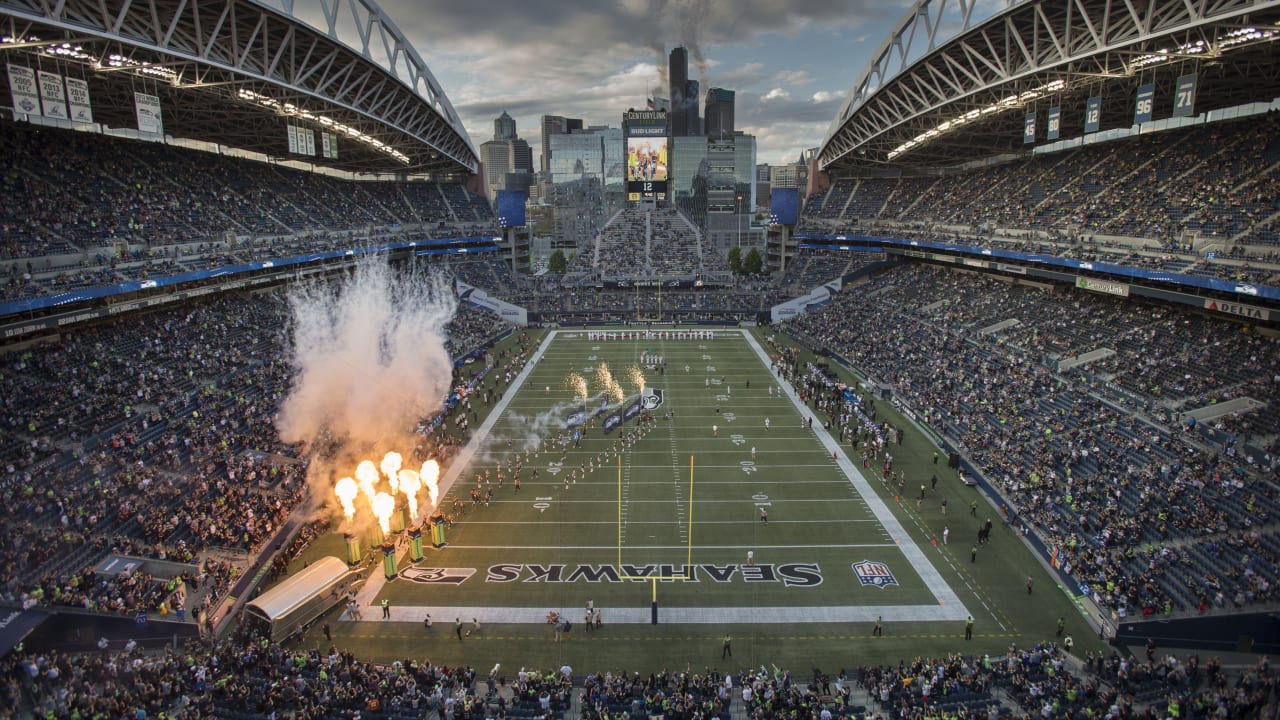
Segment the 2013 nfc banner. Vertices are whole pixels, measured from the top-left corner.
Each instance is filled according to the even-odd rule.
[[[68,119],[68,114],[65,93],[61,75],[41,70],[38,73],[42,107],[44,116],[56,119]]]

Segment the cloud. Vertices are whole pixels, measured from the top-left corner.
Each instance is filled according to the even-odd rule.
[[[810,84],[815,81],[808,71],[804,70],[785,70],[774,73],[773,80],[780,84],[791,85],[805,85]]]
[[[815,103],[826,103],[831,101],[840,99],[841,96],[836,93],[828,91],[817,91],[811,97],[811,101]]]
[[[763,101],[768,101],[778,99],[784,99],[789,97],[790,93],[785,89],[778,87],[774,87],[767,92],[761,99]]]
[[[714,85],[738,91],[739,116],[773,88],[798,88],[815,82],[815,70],[821,70],[823,84],[852,83],[848,43],[832,43],[827,32],[850,36],[853,30],[900,16],[908,0],[855,0],[837,4],[824,0],[577,0],[472,0],[462,3],[421,3],[416,0],[380,0],[381,8],[393,19],[427,62],[477,145],[492,137],[492,119],[505,110],[517,119],[520,134],[539,152],[538,120],[543,113],[580,117],[590,124],[619,125],[622,111],[644,105],[646,94],[668,96],[665,75],[669,48],[682,44],[690,49],[692,78],[702,81],[702,90]],[[817,69],[784,65],[782,70],[771,71],[806,33],[823,34],[823,46],[800,44],[800,50],[813,53]]]

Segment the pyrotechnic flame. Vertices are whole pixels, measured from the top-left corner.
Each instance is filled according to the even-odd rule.
[[[392,496],[384,492],[378,492],[373,499],[372,504],[373,511],[379,522],[384,537],[390,535],[390,516],[394,509],[395,505],[395,500]]]
[[[579,400],[586,400],[589,394],[587,382],[579,373],[570,373],[566,378],[565,382],[567,386]]]
[[[381,461],[380,466],[382,473],[386,475],[390,484],[392,495],[397,491],[398,478],[397,473],[402,465],[402,458],[400,454],[393,451],[387,453]]]
[[[607,364],[602,362],[597,368],[595,375],[598,384],[601,388],[610,398],[614,402],[622,402],[625,398],[625,393],[619,384],[613,376]]]
[[[344,477],[337,482],[333,490],[342,504],[344,513],[347,520],[351,520],[355,512],[354,503],[354,499],[359,491],[356,481],[350,477]]]
[[[408,502],[409,516],[411,521],[415,521],[417,517],[418,500],[417,495],[421,488],[421,480],[418,472],[411,469],[401,469],[398,473],[400,491],[404,493]]]
[[[355,473],[360,488],[367,497],[371,504],[374,501],[376,493],[375,486],[379,478],[377,469],[371,460],[363,460],[358,466]]]
[[[639,368],[635,366],[632,366],[627,369],[628,380],[634,384],[637,388],[637,391],[642,394],[645,388],[645,380],[643,374]]]
[[[439,477],[439,465],[435,459],[426,461],[421,467],[420,474],[420,480],[427,489],[429,493],[429,500],[432,511],[436,508],[439,495],[438,479]]]

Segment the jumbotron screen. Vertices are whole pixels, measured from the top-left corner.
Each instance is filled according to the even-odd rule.
[[[630,201],[666,199],[669,179],[669,161],[666,112],[658,111],[643,112],[629,112],[624,115],[624,129],[627,157],[627,194]]]

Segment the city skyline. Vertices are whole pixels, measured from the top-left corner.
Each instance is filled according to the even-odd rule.
[[[677,45],[689,48],[689,79],[700,83],[700,111],[709,87],[736,91],[735,129],[757,136],[760,163],[794,163],[805,149],[819,145],[848,91],[901,15],[913,4],[906,0],[827,2],[820,0],[738,0],[731,4],[712,0],[619,0],[598,3],[537,1],[475,0],[471,3],[432,5],[429,12],[409,0],[382,0],[381,5],[427,62],[477,146],[492,136],[493,120],[506,111],[516,120],[522,137],[541,153],[540,117],[545,114],[584,119],[584,125],[620,126],[623,111],[645,108],[646,96],[667,97],[667,54]],[[984,17],[1005,6],[1007,0],[978,0],[974,18]]]

